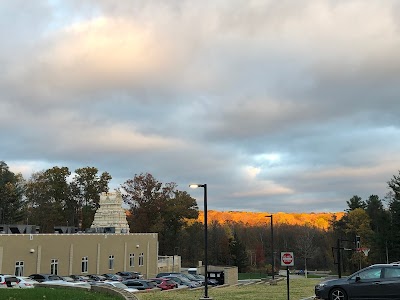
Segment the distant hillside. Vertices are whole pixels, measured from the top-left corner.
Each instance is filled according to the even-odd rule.
[[[327,213],[289,213],[279,212],[277,213],[273,213],[273,220],[274,224],[307,225],[316,227],[324,230],[328,229],[330,221],[335,214],[337,219],[341,219],[345,212]],[[254,226],[263,224],[267,225],[270,224],[270,218],[266,218],[267,215],[271,215],[271,213],[265,212],[253,212],[231,211],[220,211],[208,210],[208,223],[215,221],[221,224],[228,222],[240,222],[249,226]],[[203,211],[200,211],[198,220],[203,223],[204,217]]]

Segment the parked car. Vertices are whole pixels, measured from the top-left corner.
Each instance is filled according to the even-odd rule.
[[[68,276],[60,276],[62,279],[63,280],[67,282],[74,282],[75,281],[72,277]]]
[[[34,285],[39,282],[33,280],[30,278],[29,277],[17,276],[17,283],[19,288],[34,288]]]
[[[18,288],[18,279],[13,275],[0,274],[0,288]]]
[[[41,284],[49,285],[53,285],[70,286],[84,288],[90,289],[91,286],[89,282],[78,281],[68,282],[70,281],[58,280],[51,280],[47,281],[41,282]]]
[[[159,278],[171,275],[173,273],[171,272],[161,272],[163,273],[158,273],[156,276],[156,278]]]
[[[155,276],[158,278],[163,277],[165,278],[169,276],[173,276],[183,278],[189,281],[194,282],[196,286],[191,286],[194,287],[198,287],[200,286],[205,282],[195,278],[192,274],[189,274],[177,272],[172,272],[166,273],[168,272],[162,272],[164,273],[159,273]]]
[[[106,274],[102,274],[102,276],[106,277],[106,280],[115,281],[119,281],[121,282],[125,279],[121,276],[116,274],[108,273],[104,273]]]
[[[376,264],[363,269],[353,274],[346,278],[336,279],[324,281],[315,286],[315,294],[317,299],[337,300],[358,299],[399,299],[400,295],[400,264]]]
[[[194,281],[199,283],[199,285],[204,285],[205,283],[205,278],[199,278],[193,275],[194,274],[181,273],[179,273],[183,276],[190,280],[190,281]]]
[[[167,278],[172,280],[176,282],[179,285],[183,285],[187,286],[191,288],[199,287],[199,285],[197,282],[191,281],[184,277],[177,275],[168,275],[163,277],[163,278]]]
[[[207,280],[208,285],[214,286],[219,285],[218,281],[216,279],[208,278],[208,282]],[[200,279],[204,284],[205,281],[205,276],[204,276],[200,274],[190,274],[196,278]]]
[[[143,275],[139,272],[129,271],[125,271],[123,272],[117,272],[116,274],[124,278],[124,280],[129,279],[139,279],[143,278]]]
[[[101,275],[93,274],[91,274],[87,276],[93,281],[96,282],[101,282],[106,280],[106,277]]]
[[[146,290],[159,289],[156,282],[151,280],[135,279],[128,279],[128,280],[121,282],[124,284],[129,287],[135,288],[139,290]]]
[[[49,274],[32,274],[28,276],[28,277],[38,282],[52,281],[56,280],[61,281],[63,281],[61,277],[57,275]]]
[[[87,276],[83,275],[70,275],[71,278],[73,278],[73,280],[77,281],[88,282],[92,280]]]
[[[121,282],[117,281],[106,281],[101,284],[105,284],[110,285],[117,288],[122,289],[129,292],[138,292],[138,289],[132,288],[127,286]]]
[[[149,280],[155,281],[157,285],[157,287],[161,288],[163,290],[167,290],[175,288],[179,287],[178,286],[178,284],[170,279],[164,278],[160,277],[162,278],[152,278]]]

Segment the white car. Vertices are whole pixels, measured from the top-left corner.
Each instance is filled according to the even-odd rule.
[[[91,287],[89,283],[85,282],[70,282],[62,280],[51,280],[49,281],[45,281],[40,283],[40,284],[53,285],[73,286],[76,287],[81,288],[85,288],[90,289]]]
[[[134,288],[130,288],[124,284],[118,281],[105,281],[104,284],[107,284],[115,287],[118,288],[122,289],[129,292],[138,292],[139,290]]]
[[[18,279],[18,283],[19,288],[34,288],[34,285],[38,282],[28,277],[17,276],[16,278]]]
[[[18,288],[18,279],[13,275],[8,275],[0,274],[0,288]]]

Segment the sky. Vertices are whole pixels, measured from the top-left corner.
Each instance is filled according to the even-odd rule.
[[[277,212],[333,212],[345,210],[349,199],[355,194],[365,200],[374,193],[383,199],[388,191],[387,183],[400,170],[400,1],[343,0],[202,0],[94,0],[0,1],[0,36],[3,41],[0,48],[0,158],[16,173],[21,172],[27,180],[33,173],[57,166],[68,167],[70,171],[90,165],[113,176],[110,189],[117,188],[136,174],[150,173],[161,183],[172,182],[198,200],[199,208],[203,207],[203,189],[189,189],[189,183],[207,184],[208,209],[230,211]]]

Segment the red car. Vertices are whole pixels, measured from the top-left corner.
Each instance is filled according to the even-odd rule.
[[[153,278],[149,280],[151,280],[156,282],[157,283],[157,287],[161,288],[163,290],[167,290],[172,289],[177,287],[177,283],[176,283],[172,280],[165,278]]]

